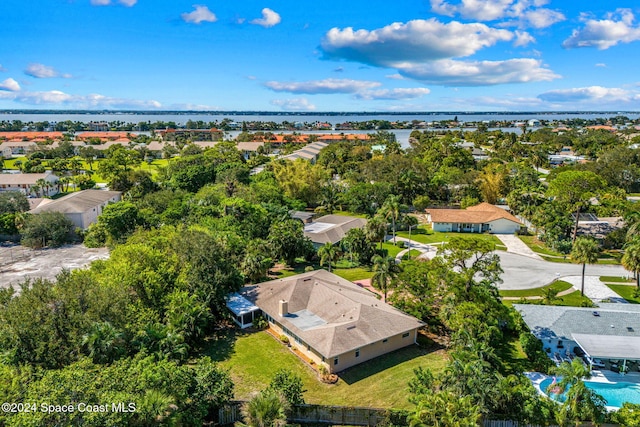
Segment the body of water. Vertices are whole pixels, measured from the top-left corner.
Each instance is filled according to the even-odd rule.
[[[626,402],[640,404],[640,385],[632,383],[623,382],[613,383],[609,383],[585,381],[585,385],[603,397],[607,401],[606,405],[610,407],[620,408]],[[547,392],[547,388],[551,385],[553,381],[550,377],[540,382],[540,390],[555,400],[562,402],[565,400],[565,396]]]

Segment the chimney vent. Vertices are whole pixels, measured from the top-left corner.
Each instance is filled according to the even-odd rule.
[[[284,300],[280,300],[279,303],[279,314],[282,318],[283,317],[288,315],[288,301]]]

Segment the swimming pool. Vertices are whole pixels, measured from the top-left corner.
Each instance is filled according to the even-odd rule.
[[[610,407],[621,407],[624,402],[640,404],[640,385],[632,383],[621,382],[615,383],[608,383],[585,381],[586,386],[605,398],[607,402],[606,405]],[[546,388],[553,382],[553,378],[547,378],[540,383],[540,387],[541,391],[548,395]],[[560,395],[560,396],[552,394],[550,397],[558,401],[564,401],[564,396]]]

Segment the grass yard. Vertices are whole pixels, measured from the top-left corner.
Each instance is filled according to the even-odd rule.
[[[634,296],[637,288],[633,285],[615,284],[611,284],[607,283],[606,285],[611,289],[630,303],[635,304],[640,304],[640,296]]]
[[[431,351],[417,346],[412,346],[364,363],[359,366],[346,370],[336,384],[325,384],[318,380],[315,372],[305,364],[286,347],[267,332],[244,333],[236,330],[211,341],[203,353],[219,363],[224,368],[229,369],[235,385],[235,397],[241,399],[248,398],[252,393],[266,388],[277,370],[283,368],[289,369],[302,378],[306,391],[304,396],[307,403],[319,403],[331,405],[360,406],[407,409],[413,406],[407,401],[407,385],[413,374],[413,370],[418,367],[430,368],[435,373],[441,372],[446,362],[446,353],[442,350]]]
[[[444,242],[448,242],[453,237],[472,239],[479,239],[489,241],[495,245],[497,250],[505,250],[506,248],[496,236],[487,234],[463,233],[452,233],[434,232],[428,225],[421,225],[412,230],[410,238],[414,241],[425,244],[431,244]],[[405,238],[409,238],[409,231],[398,231],[396,235]]]
[[[501,290],[499,294],[503,297],[514,297],[519,298],[537,296],[543,297],[545,289],[551,288],[560,292],[566,291],[572,287],[570,283],[563,281],[557,280],[552,283],[548,285],[538,288],[522,290]]]
[[[551,284],[543,287],[533,289],[517,291],[516,290],[504,291],[500,291],[500,295],[503,297],[516,297],[525,298],[535,296],[544,297],[543,293],[544,289],[551,288],[555,289],[561,292],[568,290],[573,286],[569,283],[558,279]],[[581,307],[588,307],[593,305],[589,298],[581,296],[579,289],[566,295],[557,297],[551,305]],[[505,305],[510,306],[513,304],[524,303],[533,303],[538,304],[543,303],[541,299],[524,300],[516,299],[501,300]]]
[[[569,256],[553,250],[546,247],[544,243],[535,236],[518,236],[527,246],[542,257],[546,261],[558,263],[571,263],[573,262]],[[597,264],[606,264],[619,265],[620,254],[615,251],[604,251],[599,256]]]
[[[554,251],[546,247],[544,243],[535,236],[530,236],[520,235],[519,238],[531,249],[535,252],[541,255],[547,255],[551,257],[561,257],[561,262],[564,257],[562,253]],[[544,258],[551,261],[553,258],[548,259],[546,257]]]
[[[635,282],[627,277],[613,276],[602,276],[601,275],[600,280],[605,283],[625,283],[632,284]]]

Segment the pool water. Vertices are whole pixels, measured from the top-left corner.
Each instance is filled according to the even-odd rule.
[[[621,407],[626,402],[637,404],[640,404],[640,385],[636,384],[623,382],[615,383],[606,383],[585,381],[586,386],[602,396],[607,401],[606,405],[612,407]],[[540,383],[540,388],[545,394],[549,395],[546,389],[553,381],[551,378],[547,378]],[[552,394],[549,396],[558,401],[564,401],[565,399],[563,395],[558,395]]]

